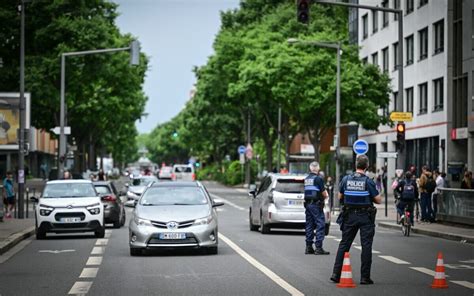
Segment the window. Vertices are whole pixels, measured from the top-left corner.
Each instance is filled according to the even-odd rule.
[[[396,9],[400,9],[400,0],[394,0],[393,4],[393,8]],[[394,20],[397,21],[398,19],[398,13],[395,13],[394,16]]]
[[[413,12],[414,8],[414,0],[406,0],[405,5],[406,3],[405,8],[406,14],[408,14],[412,12]]]
[[[372,32],[375,33],[378,31],[378,11],[373,10],[372,13],[372,28],[373,28]]]
[[[362,17],[363,29],[363,39],[366,39],[368,36],[368,14],[366,14]]]
[[[393,92],[393,100],[394,106],[393,110],[396,111],[401,111],[397,108],[398,106],[398,101],[399,95],[398,97],[398,92]]]
[[[433,25],[434,27],[434,52],[435,54],[440,53],[444,51],[444,20],[442,20],[437,22]]]
[[[406,52],[406,65],[410,65],[413,64],[414,54],[414,44],[413,35],[412,35],[405,38]]]
[[[423,30],[418,31],[419,39],[419,60],[422,60],[427,58],[428,50],[428,28],[421,29]]]
[[[423,83],[418,85],[419,91],[419,114],[426,114],[427,112],[427,83]]]
[[[413,95],[413,87],[411,87],[406,89],[406,112],[411,112],[413,113],[414,106]]]
[[[439,111],[443,110],[444,100],[444,91],[443,78],[438,78],[440,79],[433,80],[434,100],[434,107],[433,111]]]
[[[389,117],[389,113],[388,106],[386,106],[382,108],[382,116],[387,117]]]
[[[419,7],[421,7],[427,4],[428,4],[428,0],[419,0]]]
[[[398,42],[397,42],[393,44],[393,62],[394,62],[393,64],[394,68],[393,68],[395,72],[398,68],[398,60],[399,62],[398,55]]]
[[[387,47],[382,50],[383,61],[382,65],[383,71],[388,72],[389,66],[389,58],[388,47]]]
[[[368,63],[368,57],[364,57],[366,58],[362,58],[362,62],[364,65]]]
[[[376,52],[372,54],[372,64],[378,66],[378,52]]]
[[[383,12],[382,15],[382,20],[383,26],[382,26],[383,28],[388,26],[389,19],[388,14],[388,12]],[[387,8],[388,8],[388,0],[384,0],[382,3],[382,7]]]

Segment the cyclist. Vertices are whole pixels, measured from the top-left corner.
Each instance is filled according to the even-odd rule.
[[[396,187],[395,191],[398,192],[399,200],[397,204],[397,211],[400,217],[399,223],[403,220],[404,216],[404,210],[407,205],[408,207],[408,211],[410,214],[410,222],[413,227],[414,221],[413,212],[415,200],[418,199],[418,188],[416,182],[412,178],[412,174],[409,170],[405,175],[405,179],[403,179],[399,182],[397,187]]]

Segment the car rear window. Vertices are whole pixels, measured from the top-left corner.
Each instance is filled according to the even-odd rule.
[[[192,173],[192,168],[188,166],[176,166],[174,170],[175,172],[182,173]]]
[[[167,205],[203,205],[208,203],[205,193],[198,187],[150,187],[145,193],[141,199],[140,202],[141,205],[154,205],[158,206]]]
[[[47,184],[44,190],[42,197],[45,198],[72,198],[89,197],[93,197],[97,194],[95,190],[93,185],[88,183],[58,183],[54,184]]]
[[[100,194],[107,194],[111,193],[110,188],[108,186],[104,185],[96,185],[95,187],[96,191]]]
[[[276,191],[284,193],[304,193],[304,180],[302,179],[278,179],[274,189]]]
[[[161,169],[161,171],[167,173],[172,171],[172,168],[170,167],[165,167]]]

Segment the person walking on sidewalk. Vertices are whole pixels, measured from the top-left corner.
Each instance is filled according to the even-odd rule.
[[[433,178],[430,169],[426,166],[422,166],[422,173],[420,177],[419,185],[420,191],[421,216],[421,221],[429,223],[434,222],[433,217],[433,212],[431,198],[432,193],[436,190],[436,183]]]
[[[339,188],[339,198],[344,205],[343,209],[341,231],[342,229],[342,239],[339,245],[333,269],[333,273],[330,280],[337,283],[340,281],[341,273],[343,265],[344,254],[349,251],[357,232],[360,230],[360,239],[362,248],[361,259],[361,277],[360,284],[368,285],[374,283],[371,278],[372,248],[373,239],[375,234],[375,223],[376,209],[372,203],[380,204],[382,199],[375,185],[374,181],[366,176],[365,172],[369,166],[369,158],[365,155],[358,155],[356,159],[356,172],[350,175],[345,176],[341,182]]]
[[[466,171],[464,175],[464,177],[461,183],[461,189],[474,189],[474,184],[472,179],[472,175],[473,176],[471,171]]]
[[[436,187],[435,190],[432,195],[433,209],[433,219],[436,220],[436,217],[438,209],[438,202],[440,191],[439,193],[439,188],[443,188],[444,186],[444,179],[439,171],[440,170],[434,170],[433,175],[433,177],[436,183]]]
[[[6,213],[5,217],[8,218],[12,218],[12,213],[14,209],[15,203],[15,195],[13,181],[13,176],[12,172],[8,171],[6,175],[6,177],[3,181],[4,193],[4,202],[6,206]]]

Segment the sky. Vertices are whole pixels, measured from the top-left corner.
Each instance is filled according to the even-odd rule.
[[[142,51],[150,58],[149,69],[146,75],[144,91],[148,98],[145,113],[149,114],[137,123],[137,128],[140,133],[149,133],[159,124],[168,121],[180,112],[189,98],[191,91],[196,80],[192,70],[194,66],[201,66],[207,63],[207,59],[213,52],[212,45],[215,37],[220,27],[220,11],[229,9],[238,8],[239,0],[114,0],[119,6],[118,11],[120,15],[116,22],[122,33],[130,33],[140,41]]]

